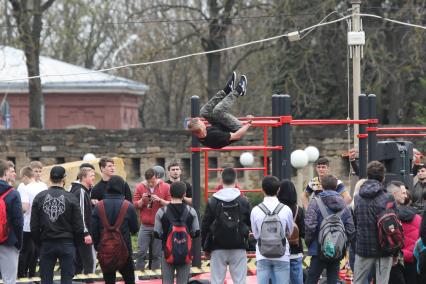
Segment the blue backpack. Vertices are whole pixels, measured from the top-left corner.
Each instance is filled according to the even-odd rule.
[[[426,274],[426,247],[421,238],[419,238],[416,243],[415,246],[413,253],[417,261],[417,273],[420,274]]]

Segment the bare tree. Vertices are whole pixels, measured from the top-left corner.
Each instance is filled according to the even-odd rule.
[[[24,0],[9,0],[13,9],[13,15],[16,21],[20,40],[24,48],[24,52],[26,57],[26,63],[29,77],[39,76],[40,74],[39,70],[40,42],[42,27],[42,17],[44,12],[51,7],[55,0],[47,0],[43,3],[39,0],[28,1]],[[39,128],[43,128],[42,113],[44,102],[41,83],[41,79],[39,77],[29,79],[29,115],[30,127]]]

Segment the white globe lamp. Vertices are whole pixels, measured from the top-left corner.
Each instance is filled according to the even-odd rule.
[[[296,150],[291,153],[291,164],[294,168],[299,169],[301,169],[308,165],[309,160],[308,157],[307,153],[303,150]]]
[[[92,153],[88,153],[83,156],[83,161],[88,161],[95,160],[96,158],[96,156]]]
[[[313,163],[314,162],[318,159],[320,154],[318,148],[317,148],[314,146],[309,146],[304,149],[304,150],[308,156],[308,159],[309,163]]]
[[[239,158],[241,165],[243,165],[244,167],[248,167],[253,165],[254,161],[254,157],[252,153],[250,152],[245,152],[240,155],[240,160]]]

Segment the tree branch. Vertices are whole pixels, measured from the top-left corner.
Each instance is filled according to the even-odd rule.
[[[41,8],[42,12],[46,11],[49,7],[50,8],[55,1],[56,0],[48,0],[43,4],[42,4]]]

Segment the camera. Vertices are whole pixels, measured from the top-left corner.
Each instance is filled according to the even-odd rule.
[[[148,196],[148,201],[147,208],[152,208],[152,204],[153,202],[151,196],[151,194],[148,194],[147,198]]]

